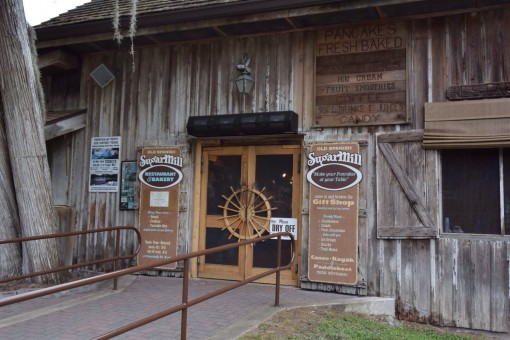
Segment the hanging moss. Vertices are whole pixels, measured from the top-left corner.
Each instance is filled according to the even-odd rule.
[[[137,8],[138,0],[131,0],[130,21],[128,35],[131,41],[130,52],[129,52],[132,57],[132,71],[134,72],[135,68],[134,51],[134,38],[136,35],[137,23]],[[120,13],[119,0],[114,0],[113,16],[112,21],[114,31],[114,35],[113,39],[116,40],[119,45],[121,44],[123,38],[120,27]]]
[[[132,0],[131,6],[130,21],[129,36],[131,41],[130,52],[130,53],[132,57],[132,72],[136,71],[135,70],[135,66],[134,37],[136,36],[136,32],[137,26],[136,27],[137,6],[138,0]]]
[[[113,17],[112,21],[114,32],[114,40],[116,40],[118,44],[119,45],[120,45],[123,37],[122,36],[120,29],[120,23],[119,4],[119,0],[115,0],[114,2],[114,6]]]

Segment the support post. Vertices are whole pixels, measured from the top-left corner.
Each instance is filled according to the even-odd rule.
[[[186,340],[187,322],[188,296],[189,274],[189,258],[184,259],[184,260],[183,276],[182,299],[182,303],[184,307],[181,311],[181,340]]]
[[[277,257],[276,261],[277,267],[276,277],[275,294],[275,306],[279,306],[279,302],[280,282],[280,276],[281,256],[281,236],[278,236],[277,241]]]
[[[118,264],[118,258],[120,255],[120,230],[118,229],[116,230],[115,247],[115,258],[116,258],[113,263],[114,267],[113,270],[116,271],[121,267]],[[118,288],[118,277],[115,277],[114,279],[113,286],[113,290],[117,290]]]

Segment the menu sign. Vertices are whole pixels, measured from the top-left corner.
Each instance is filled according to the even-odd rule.
[[[138,265],[148,264],[152,261],[170,258],[177,256],[177,241],[179,184],[183,177],[182,170],[183,161],[180,149],[176,147],[152,147],[143,149],[139,161],[140,199],[139,222],[139,228],[142,235],[142,243],[138,258]],[[171,263],[163,268],[175,269],[177,263]]]
[[[330,28],[318,32],[316,48],[315,123],[319,126],[349,126],[407,123],[406,66],[406,39],[407,29],[405,23],[381,23],[375,24]]]
[[[307,161],[309,168],[307,179],[310,184],[309,223],[309,243],[308,276],[311,281],[339,284],[349,284],[353,285],[357,283],[357,274],[358,260],[357,256],[358,240],[358,190],[362,175],[360,168],[362,164],[362,159],[358,143],[328,143],[326,144],[316,144],[311,147]]]

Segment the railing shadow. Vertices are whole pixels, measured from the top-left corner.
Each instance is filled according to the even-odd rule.
[[[121,260],[130,260],[136,257],[140,251],[141,243],[141,235],[138,229],[130,226],[113,226],[115,227],[100,228],[91,230],[75,231],[27,237],[22,237],[6,240],[0,240],[0,245],[5,244],[11,244],[39,240],[57,238],[61,238],[80,235],[93,234],[108,232],[115,232],[115,252],[114,256],[101,259],[82,262],[76,264],[58,267],[36,272],[13,276],[5,277],[0,279],[0,284],[33,277],[40,276],[63,271],[109,262],[113,262],[113,271],[117,271]],[[126,255],[120,255],[120,235],[121,231],[133,231],[137,236],[137,240],[138,246],[134,252]],[[114,289],[117,289],[117,280],[115,277],[114,282]]]
[[[280,232],[248,240],[241,240],[236,243],[232,243],[217,247],[180,255],[169,259],[156,260],[149,264],[143,265],[139,265],[124,269],[50,287],[6,298],[0,300],[0,307],[24,301],[79,287],[112,279],[116,280],[123,275],[131,274],[181,261],[183,261],[183,270],[182,303],[172,307],[153,314],[124,326],[104,334],[95,339],[109,339],[127,332],[174,313],[181,310],[181,339],[186,339],[187,319],[187,309],[199,303],[244,285],[270,275],[275,274],[275,306],[279,306],[280,276],[281,270],[290,269],[294,260],[295,254],[295,241],[293,235],[287,232]],[[276,267],[270,269],[241,281],[234,282],[226,286],[190,300],[188,299],[189,277],[189,271],[190,259],[239,247],[260,242],[271,239],[272,238],[277,238]],[[283,266],[281,264],[281,236],[290,237],[292,246],[291,247],[292,254],[289,263]],[[116,283],[113,288],[116,289]]]

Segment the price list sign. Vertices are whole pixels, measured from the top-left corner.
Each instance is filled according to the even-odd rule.
[[[180,149],[176,147],[152,147],[143,149],[139,161],[140,198],[139,227],[142,237],[142,243],[138,259],[138,265],[149,264],[153,261],[175,257],[177,252],[179,184],[183,178],[182,169],[183,162]],[[176,269],[176,262],[162,267],[170,269]]]
[[[327,143],[312,145],[307,158],[308,168],[307,179],[310,185],[309,220],[309,243],[308,276],[311,281],[338,284],[346,284],[353,285],[357,283],[357,276],[358,258],[357,254],[358,242],[358,206],[359,184],[362,179],[361,167],[362,159],[357,143]]]
[[[318,32],[316,47],[315,108],[315,125],[320,126],[350,126],[395,124],[406,123],[408,119],[407,110],[406,72],[407,66],[406,60],[407,28],[404,23],[381,23],[375,24],[330,28]]]

